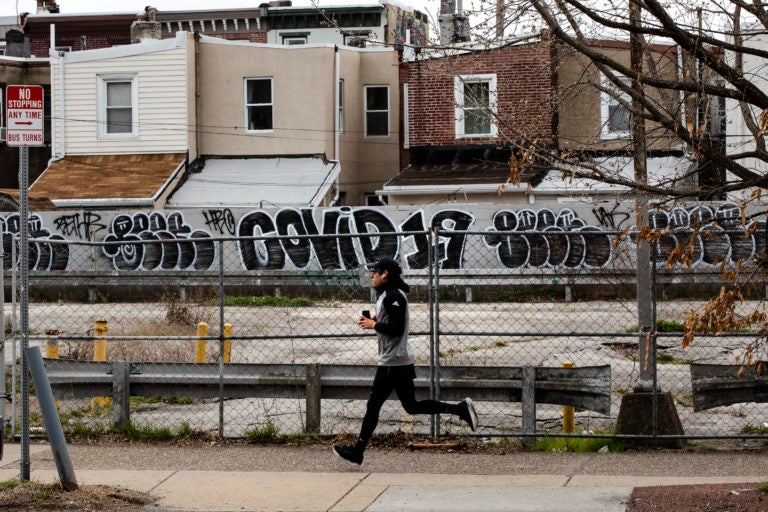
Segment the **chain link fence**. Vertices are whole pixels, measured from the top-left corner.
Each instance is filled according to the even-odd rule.
[[[553,225],[544,230],[508,230],[510,219],[495,219],[495,229],[480,232],[436,230],[370,235],[341,234],[332,236],[294,234],[223,239],[154,237],[96,243],[35,238],[30,264],[29,345],[38,345],[47,357],[76,361],[131,361],[138,375],[141,363],[153,362],[167,364],[166,382],[178,384],[171,395],[131,397],[130,416],[132,424],[175,431],[194,430],[236,437],[316,431],[322,434],[357,433],[365,408],[365,367],[376,363],[376,336],[356,326],[361,309],[373,309],[374,296],[363,263],[384,256],[398,255],[410,287],[410,338],[426,393],[441,397],[441,373],[453,368],[468,369],[525,367],[610,366],[610,414],[576,409],[574,435],[614,433],[623,395],[634,392],[641,374],[640,346],[647,335],[639,333],[635,241],[633,233],[604,231],[584,226]],[[688,348],[682,348],[680,329],[687,313],[718,294],[724,284],[718,259],[702,250],[691,268],[666,267],[669,251],[690,242],[690,238],[661,239],[653,245],[654,281],[640,284],[654,288],[653,317],[672,332],[658,332],[653,374],[659,391],[670,392],[687,438],[764,437],[768,431],[768,405],[750,401],[694,412],[690,367],[691,363],[736,364],[757,334],[746,330],[735,335],[700,335]],[[65,430],[106,431],[114,421],[114,407],[109,396],[71,398],[56,396]],[[182,393],[181,363],[235,368],[270,367],[276,374],[251,376],[250,386],[201,388],[191,384]],[[416,434],[467,433],[466,426],[453,417],[412,417],[394,399],[383,408],[378,433],[398,430]],[[477,401],[481,436],[521,436],[524,411],[519,399]],[[6,318],[9,404],[4,415],[12,434],[20,434],[18,308],[14,293]],[[340,382],[332,396],[321,399],[318,426],[306,394],[312,367],[328,372],[326,378]],[[562,433],[562,405],[536,403],[536,433]],[[737,308],[744,315],[762,306],[762,283]],[[5,284],[14,290],[18,258],[14,253],[5,259]],[[32,435],[44,428],[32,392],[30,422]],[[735,236],[724,240],[734,248],[740,239]],[[64,258],[76,272],[55,263]]]

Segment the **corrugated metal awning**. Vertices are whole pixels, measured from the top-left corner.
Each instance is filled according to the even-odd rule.
[[[319,206],[331,190],[339,174],[340,166],[338,162],[326,160],[323,156],[302,156],[296,157],[283,156],[277,157],[223,158],[207,158],[201,172],[192,174],[167,201],[167,206],[174,208],[194,207]]]

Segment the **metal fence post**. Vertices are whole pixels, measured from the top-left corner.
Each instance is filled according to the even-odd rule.
[[[224,437],[224,339],[224,306],[225,302],[224,277],[224,262],[223,241],[219,240],[217,244],[219,263],[219,274],[218,278],[219,290],[219,424],[218,429],[220,438]]]
[[[430,392],[432,400],[440,400],[440,384],[439,379],[440,357],[439,327],[439,266],[437,262],[439,251],[437,247],[438,233],[428,229],[427,235],[430,239],[428,247],[429,276],[428,285],[429,316],[430,320],[429,324],[430,354]],[[430,431],[433,442],[440,436],[440,414],[431,417]]]

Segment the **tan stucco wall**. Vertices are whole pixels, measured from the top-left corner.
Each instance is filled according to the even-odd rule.
[[[559,127],[558,134],[560,147],[564,149],[615,150],[628,148],[631,140],[627,138],[613,140],[600,138],[601,122],[601,93],[593,86],[600,83],[600,72],[593,66],[585,64],[585,58],[570,51],[561,49],[557,67],[558,81],[558,100],[556,104],[559,116]],[[681,142],[669,132],[652,123],[646,123],[648,150],[661,150],[679,146]],[[676,73],[676,54],[670,50],[663,54],[658,52],[652,54],[656,67],[661,76],[667,78],[674,77]],[[630,52],[627,46],[622,48],[597,48],[603,53],[630,68]],[[645,94],[661,102],[659,91],[647,88]]]
[[[362,52],[351,50],[340,50],[341,58],[341,75],[344,80],[345,96],[345,131],[339,138],[343,177],[341,188],[346,194],[345,203],[349,205],[363,205],[365,193],[372,193],[399,172],[399,96],[397,54],[393,51]],[[389,85],[389,137],[365,137],[364,106],[364,89],[366,85]]]
[[[344,131],[339,137],[339,156],[335,156],[336,78],[333,46],[315,47],[311,45],[296,47],[260,45],[236,45],[202,42],[199,46],[199,153],[203,155],[238,155],[249,156],[325,154],[331,160],[339,159],[341,164],[340,188],[345,194],[345,204],[354,205],[362,204],[364,193],[375,191],[398,172],[398,78],[397,55],[395,51],[365,50],[338,48],[339,77],[344,80]],[[244,97],[244,78],[270,77],[273,81],[273,132],[249,132],[245,130]],[[365,85],[389,85],[390,135],[386,137],[366,138],[364,134],[363,89]]]
[[[201,132],[199,153],[207,155],[263,155],[332,154],[333,129],[329,124],[332,120],[334,75],[333,70],[333,47],[305,48],[274,47],[251,45],[200,43],[199,79],[200,125]],[[273,78],[273,118],[274,130],[270,132],[249,132],[245,129],[244,90],[246,78]]]

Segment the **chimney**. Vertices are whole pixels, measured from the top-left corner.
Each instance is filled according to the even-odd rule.
[[[146,6],[144,15],[140,16],[138,20],[133,22],[131,26],[131,43],[137,43],[148,40],[158,40],[162,38],[161,32],[162,28],[161,24],[156,21],[156,15],[157,9],[154,7]]]
[[[457,5],[454,0],[441,0],[440,11],[438,18],[441,44],[446,45],[461,42],[465,42],[470,41],[469,25],[469,21],[468,17],[462,14],[463,8],[461,0],[458,0],[458,15],[456,12]]]

